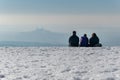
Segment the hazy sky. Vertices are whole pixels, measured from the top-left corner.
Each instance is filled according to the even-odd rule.
[[[31,30],[37,28],[37,27],[41,27],[49,30],[58,31],[64,32],[82,28],[87,26],[88,27],[94,26],[96,27],[105,26],[109,27],[114,26],[120,26],[120,0],[0,0],[0,31],[18,31]]]

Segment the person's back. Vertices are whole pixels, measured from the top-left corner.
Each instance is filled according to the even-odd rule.
[[[89,42],[91,47],[95,47],[95,45],[99,44],[99,39],[95,33],[93,33],[91,39],[90,37],[90,41]]]
[[[79,38],[76,34],[76,31],[73,31],[73,35],[69,38],[69,46],[74,47],[78,47],[79,45]]]
[[[81,37],[80,47],[88,47],[88,39],[86,34],[83,34],[85,35]]]

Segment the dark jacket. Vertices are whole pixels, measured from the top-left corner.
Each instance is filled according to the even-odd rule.
[[[79,37],[76,35],[72,35],[69,39],[69,46],[74,47],[78,47],[79,45]]]
[[[80,46],[83,47],[88,47],[88,38],[85,36],[81,37],[81,39]]]
[[[96,35],[95,37],[91,37],[89,41],[91,47],[93,47],[97,44],[99,44],[99,39]]]

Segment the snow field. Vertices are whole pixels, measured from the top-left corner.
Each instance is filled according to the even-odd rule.
[[[120,80],[120,47],[110,47],[92,48],[83,48],[77,47],[79,48],[63,47],[0,47],[0,80]]]

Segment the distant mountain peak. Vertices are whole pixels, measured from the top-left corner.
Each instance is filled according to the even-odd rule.
[[[47,29],[37,27],[33,32],[52,32],[48,30],[45,30]]]

